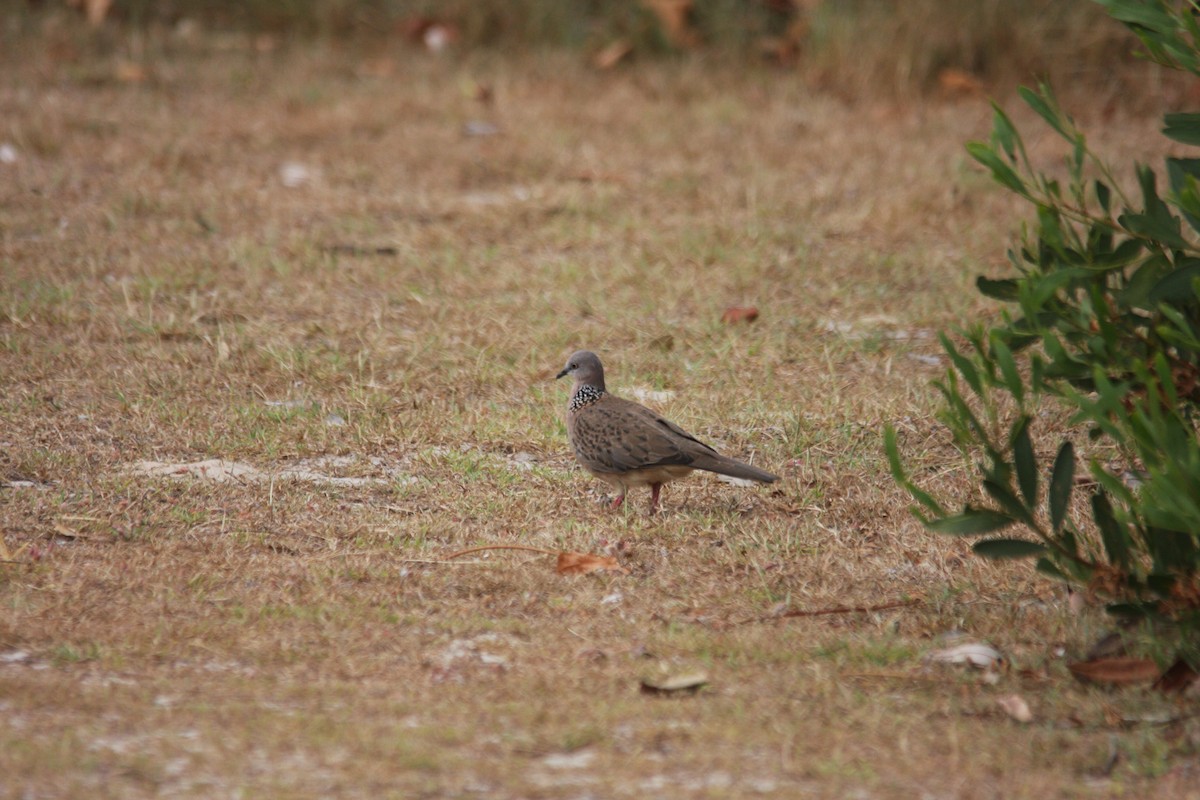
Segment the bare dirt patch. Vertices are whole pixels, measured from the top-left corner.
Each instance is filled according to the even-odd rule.
[[[570,56],[437,58],[405,52],[386,78],[361,68],[373,54],[313,45],[258,52],[245,41],[212,38],[144,42],[145,79],[122,79],[115,54],[27,46],[5,55],[0,118],[16,158],[0,165],[0,536],[12,563],[0,564],[0,773],[11,796],[668,797],[920,797],[1195,796],[1197,727],[1188,710],[1137,688],[1111,691],[1076,684],[1065,667],[1108,628],[1097,610],[1072,614],[1061,591],[1020,566],[978,561],[962,543],[923,532],[887,475],[881,426],[895,423],[921,468],[966,492],[960,461],[932,416],[940,357],[933,331],[996,311],[970,288],[976,273],[1000,271],[1014,206],[965,156],[960,144],[989,130],[984,104],[854,105],[814,92],[789,73],[716,70],[698,60],[595,73]],[[667,488],[661,517],[603,509],[596,483],[572,464],[561,419],[567,390],[551,380],[566,354],[583,346],[602,353],[612,389],[652,404],[694,433],[785,476],[775,488],[743,489],[698,476]],[[456,549],[507,543],[615,557],[629,571],[560,576],[539,555],[503,550],[437,564]],[[1154,146],[1154,121],[1116,118],[1097,128],[1101,148],[1123,156]],[[257,478],[221,481],[130,471],[139,464],[243,463]],[[982,669],[925,657],[969,642],[1002,655]],[[703,674],[695,691],[645,694],[642,682]],[[495,105],[483,105],[461,87],[474,80],[494,87]],[[752,323],[723,323],[728,307],[757,308]],[[1052,165],[1061,153],[1033,136],[1034,156]],[[355,481],[278,479],[293,469]]]

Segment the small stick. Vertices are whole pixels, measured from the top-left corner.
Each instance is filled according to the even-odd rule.
[[[853,613],[868,613],[923,604],[924,600],[916,599],[911,599],[870,606],[837,607],[813,610],[796,609],[782,613],[749,618],[729,624],[733,627],[758,622],[765,622],[778,619]]]
[[[530,546],[520,545],[505,545],[488,545],[475,547],[459,551],[446,556],[446,560],[452,560],[464,555],[487,550],[516,550],[532,552],[548,555],[558,556],[561,552],[552,550]]]
[[[398,248],[390,245],[380,245],[376,246],[347,243],[336,243],[323,247],[325,251],[330,253],[357,256],[382,255],[398,255]]]
[[[393,551],[376,550],[378,551],[349,551],[320,554],[308,556],[309,561],[320,561],[341,558],[387,556],[392,555]],[[494,565],[494,562],[480,561],[454,561],[434,559],[425,559],[406,558],[402,559],[390,559],[391,563],[418,564],[437,564],[446,565],[450,564],[461,565]]]
[[[502,549],[528,551],[540,554],[558,556],[559,551],[521,545],[487,545],[467,549],[453,553],[442,559],[397,559],[398,563],[445,564],[453,563],[453,560],[465,555],[481,551]],[[384,556],[389,555],[389,551],[354,551],[350,552],[337,552],[313,556],[309,558],[319,560],[356,556]],[[492,562],[480,561],[458,562],[465,564],[488,564]]]

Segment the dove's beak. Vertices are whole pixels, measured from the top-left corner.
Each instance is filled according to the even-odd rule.
[[[569,369],[565,368],[555,376],[555,380],[560,379],[568,374]]]

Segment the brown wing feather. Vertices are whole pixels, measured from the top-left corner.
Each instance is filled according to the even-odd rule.
[[[634,470],[671,466],[685,466],[763,482],[773,482],[777,476],[720,454],[673,423],[639,404],[609,395],[576,413],[572,422],[572,442],[580,462],[592,472],[620,474]]]
[[[687,466],[699,455],[716,455],[715,451],[670,422],[644,407],[632,402],[609,396],[595,406],[580,413],[574,423],[578,442],[576,452],[590,469],[608,472],[618,472],[662,466]]]

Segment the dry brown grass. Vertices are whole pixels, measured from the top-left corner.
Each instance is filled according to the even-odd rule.
[[[1070,615],[1060,590],[1018,566],[975,560],[964,544],[924,533],[887,475],[879,435],[886,420],[899,425],[913,459],[952,490],[968,491],[961,464],[933,419],[934,331],[994,311],[969,288],[975,273],[999,269],[1014,205],[963,157],[961,142],[986,134],[989,113],[982,103],[895,108],[835,102],[782,73],[715,74],[692,62],[596,75],[569,58],[443,60],[393,53],[390,74],[369,56],[322,48],[264,53],[207,41],[147,43],[145,83],[116,81],[112,57],[59,55],[32,42],[4,56],[0,134],[21,156],[0,169],[0,472],[0,537],[17,564],[0,564],[0,788],[6,796],[671,797],[1196,797],[1198,728],[1174,705],[1142,690],[1105,692],[1076,685],[1064,668],[1106,628],[1099,611]],[[670,389],[660,409],[700,435],[785,475],[777,490],[738,490],[704,477],[668,487],[661,518],[644,517],[644,496],[616,515],[596,504],[598,486],[571,463],[560,418],[567,390],[550,380],[567,353],[583,345],[605,356],[614,390]],[[299,464],[376,482],[340,485],[283,479],[221,483],[131,474],[134,462],[235,459],[273,475]],[[430,563],[457,549],[493,542],[618,554],[632,575],[556,576],[546,558],[500,552],[453,564]],[[992,686],[975,673],[922,667],[922,656],[954,629],[1001,648],[1013,664]],[[711,686],[691,697],[639,695],[638,679],[657,671],[707,670]],[[1154,147],[1154,120],[1115,119],[1102,128],[1100,149],[1122,155]],[[916,607],[729,625],[777,609],[867,605],[910,598]],[[1016,691],[1034,708],[1032,725],[1010,722],[995,700]],[[721,324],[726,305],[757,305],[762,316],[750,326]],[[289,160],[308,165],[316,178],[294,189],[278,173]],[[462,87],[475,79],[495,86],[496,108],[483,108]],[[395,247],[394,255],[331,255],[336,244]],[[483,118],[502,127],[501,136],[465,137],[462,125]],[[1048,164],[1056,157],[1049,139],[1032,143]]]

